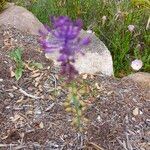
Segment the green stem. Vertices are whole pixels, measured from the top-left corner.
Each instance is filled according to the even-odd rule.
[[[79,114],[79,111],[80,107],[79,109],[80,105],[79,100],[77,98],[77,93],[76,86],[75,82],[72,82],[71,87],[72,91],[70,92],[72,92],[72,96],[73,104],[74,104],[77,115],[77,120],[78,128],[80,128],[81,124],[81,118]]]

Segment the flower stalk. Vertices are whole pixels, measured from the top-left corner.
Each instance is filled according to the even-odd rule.
[[[77,53],[85,54],[82,52],[82,48],[90,43],[90,41],[89,37],[81,38],[80,36],[80,32],[82,29],[82,21],[79,19],[73,22],[68,17],[64,16],[59,16],[61,17],[51,17],[51,19],[53,27],[51,28],[47,26],[46,25],[45,31],[40,31],[41,36],[40,41],[40,43],[46,53],[51,53],[55,51],[59,51],[59,55],[57,61],[61,63],[60,68],[60,75],[61,75],[67,78],[67,84],[68,82],[70,86],[69,88],[69,92],[67,100],[64,104],[66,108],[65,110],[68,112],[72,112],[74,118],[73,119],[72,124],[76,126],[79,130],[81,133],[83,125],[83,120],[87,120],[82,116],[84,102],[83,102],[78,99],[78,95],[76,85],[75,78],[77,74],[78,76],[78,72],[74,66],[75,60]]]

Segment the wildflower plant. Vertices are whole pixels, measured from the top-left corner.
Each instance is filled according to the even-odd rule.
[[[77,53],[79,53],[83,55],[84,53],[82,50],[82,48],[90,43],[90,41],[89,37],[82,38],[79,36],[82,28],[82,21],[79,19],[73,22],[69,17],[65,16],[61,16],[59,17],[51,17],[52,28],[45,26],[45,30],[40,30],[41,37],[40,39],[40,43],[46,53],[51,53],[57,51],[59,52],[59,56],[57,60],[60,64],[60,74],[65,77],[70,86],[69,89],[69,103],[68,100],[65,104],[67,113],[68,112],[73,112],[75,115],[74,122],[78,127],[81,131],[82,126],[81,119],[81,113],[82,109],[80,101],[78,99],[76,85],[75,79],[78,74],[78,72],[74,66],[75,61]]]

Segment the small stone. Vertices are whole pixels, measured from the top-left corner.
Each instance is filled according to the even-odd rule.
[[[48,71],[51,67],[49,66],[47,67]]]
[[[101,88],[98,83],[95,83],[95,86],[99,91]]]
[[[11,98],[13,98],[15,96],[11,93],[8,93]]]
[[[138,113],[141,115],[144,113],[141,111]]]
[[[35,113],[35,115],[41,115],[42,111],[41,113],[41,110],[36,110]]]
[[[133,116],[132,119],[133,121],[137,121],[136,120]]]
[[[3,82],[3,79],[0,79],[0,82]]]
[[[39,83],[40,82],[35,82],[35,87],[38,87]]]
[[[133,111],[133,115],[136,116],[139,114],[139,108],[136,107]]]
[[[97,118],[98,122],[101,122],[102,120],[99,114]]]
[[[39,127],[43,129],[44,127],[44,125],[42,121],[39,125]]]
[[[88,75],[86,74],[85,73],[82,77],[83,79],[87,79]]]
[[[11,107],[10,106],[6,106],[6,109],[10,109]]]
[[[45,96],[43,95],[42,94],[41,99],[45,99]]]
[[[39,85],[38,88],[41,93],[43,91],[42,86],[43,85]]]

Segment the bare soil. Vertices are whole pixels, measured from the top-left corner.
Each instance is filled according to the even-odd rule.
[[[84,75],[80,75],[76,80],[79,90],[82,85],[86,85],[87,93],[84,93],[81,98],[85,100],[88,104],[87,109],[84,113],[85,116],[89,121],[87,125],[82,133],[78,132],[75,127],[71,126],[72,115],[66,112],[62,104],[65,101],[68,91],[65,85],[65,81],[59,75],[58,68],[54,67],[52,61],[46,59],[38,43],[38,37],[24,33],[13,28],[1,26],[0,29],[0,105],[0,150],[80,150],[150,150],[150,106],[149,108],[150,94],[148,89],[144,89],[135,83],[127,79],[123,80],[104,76],[102,74],[98,73],[94,75],[87,75],[86,79]],[[21,79],[17,81],[12,76],[12,72],[15,68],[15,63],[9,58],[9,52],[18,47],[23,48],[23,60],[25,64],[25,70]],[[28,63],[34,61],[43,64],[43,69],[35,69],[30,67]]]

